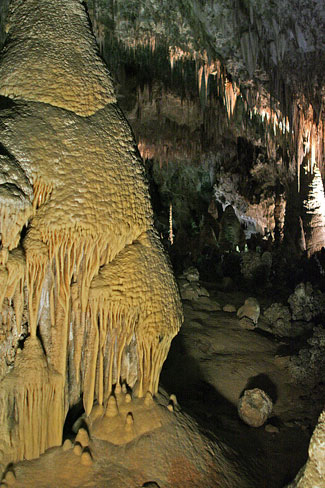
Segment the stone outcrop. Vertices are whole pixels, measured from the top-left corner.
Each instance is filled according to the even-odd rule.
[[[311,438],[308,451],[308,459],[306,464],[299,472],[295,480],[286,488],[314,488],[318,487],[320,488],[324,486],[325,474],[325,411],[323,411],[318,420],[318,423]]]
[[[293,320],[301,320],[309,322],[314,318],[321,314],[325,308],[325,299],[322,293],[318,290],[314,290],[310,282],[304,283],[302,282],[297,285],[293,293],[289,296],[288,301],[291,311]]]
[[[280,303],[272,303],[264,312],[263,317],[266,321],[266,325],[260,327],[278,336],[283,337],[288,337],[298,335],[296,333],[296,329],[292,327],[291,322],[291,314],[288,306],[284,305]]]

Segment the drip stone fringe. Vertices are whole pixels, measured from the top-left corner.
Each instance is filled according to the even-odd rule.
[[[14,368],[0,383],[0,424],[6,429],[5,439],[13,450],[14,458],[10,460],[16,462],[21,459],[31,459],[37,457],[49,447],[62,444],[62,427],[64,419],[63,403],[63,378],[49,368],[40,344],[37,338],[31,337],[25,341],[24,348],[16,357]],[[8,423],[7,418],[13,419]]]

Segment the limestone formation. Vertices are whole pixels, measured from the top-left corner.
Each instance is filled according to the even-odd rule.
[[[280,303],[272,303],[264,312],[263,316],[266,322],[265,327],[262,326],[263,329],[282,337],[288,337],[297,335],[295,328],[291,326],[291,314],[288,306],[284,305]]]
[[[89,444],[89,438],[88,433],[85,428],[82,428],[82,426],[79,430],[77,435],[75,441],[80,443],[82,447],[87,447]]]
[[[13,471],[10,470],[6,472],[5,479],[6,484],[10,486],[14,485],[16,479],[15,475]]]
[[[258,302],[255,297],[250,297],[245,300],[243,305],[239,308],[237,312],[237,316],[240,320],[241,325],[245,328],[254,328],[258,321],[260,314],[260,307]],[[251,321],[251,327],[249,324]],[[247,322],[247,318],[248,320],[249,322]],[[246,321],[244,325],[245,319]]]
[[[91,413],[95,400],[100,407],[106,404],[116,385],[122,381],[133,387],[140,398],[148,391],[153,395],[157,392],[160,371],[172,340],[181,325],[182,314],[176,286],[153,225],[152,213],[142,162],[139,157],[130,128],[117,105],[110,76],[98,53],[83,5],[79,0],[11,0],[9,9],[6,44],[1,58],[0,75],[0,198],[1,202],[0,223],[1,242],[0,261],[0,304],[3,308],[0,350],[13,350],[13,361],[0,364],[0,449],[6,453],[0,468],[12,461],[36,457],[50,446],[61,445],[63,424],[68,408],[79,400],[82,394],[86,415]],[[27,317],[28,330],[22,330],[22,316]]]
[[[194,267],[190,267],[184,271],[182,275],[179,277],[178,282],[181,296],[183,300],[196,300],[202,297],[209,297],[209,292],[205,288],[200,285],[199,278],[199,271]]]
[[[323,411],[319,418],[318,423],[314,431],[310,441],[308,453],[308,459],[306,464],[299,472],[296,478],[287,488],[321,488],[324,486],[325,474],[325,411]]]
[[[303,228],[305,233],[306,249],[309,256],[320,250],[325,244],[325,204],[324,189],[321,172],[316,165],[312,168],[302,168],[302,194],[304,198],[303,203]]]
[[[318,315],[320,315],[325,309],[325,299],[322,293],[318,290],[314,290],[310,282],[304,283],[302,282],[297,285],[293,293],[289,296],[288,301],[291,311],[292,315],[292,319],[296,321],[301,320],[308,322]]]
[[[66,439],[63,444],[62,447],[63,450],[66,451],[70,450],[73,446],[72,443],[70,439]]]
[[[89,451],[83,451],[81,455],[81,464],[82,464],[86,466],[91,466],[93,464],[93,460]]]
[[[228,205],[225,210],[222,216],[220,224],[219,243],[221,250],[226,251],[231,251],[235,250],[237,246],[242,250],[244,249],[245,241],[245,235],[238,218],[232,206]]]
[[[264,283],[268,278],[271,270],[272,264],[272,257],[271,253],[266,251],[262,254],[251,250],[241,255],[241,271],[245,279],[252,281],[260,280],[263,279]]]
[[[250,390],[246,390],[243,395],[240,399],[238,403],[238,413],[240,417],[244,422],[253,427],[259,427],[264,424],[271,414],[273,407],[272,401],[268,395],[262,390],[257,388]]]
[[[81,456],[82,452],[82,447],[80,443],[76,443],[73,449],[73,453],[77,456]]]

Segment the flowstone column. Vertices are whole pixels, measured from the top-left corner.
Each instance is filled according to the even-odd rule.
[[[129,126],[117,105],[110,76],[99,55],[82,2],[76,0],[11,0],[7,22],[8,32],[0,67],[0,226],[1,240],[0,263],[0,301],[2,305],[0,344],[0,463],[3,469],[8,462],[36,457],[46,449],[61,442],[63,424],[68,407],[83,397],[86,416],[92,411],[94,403],[106,409],[113,391],[131,387],[139,397],[157,393],[160,372],[172,339],[177,333],[182,321],[182,313],[176,284],[153,226],[152,212],[143,167]]]
[[[301,178],[301,189],[303,201],[303,226],[305,234],[306,245],[306,249],[309,256],[320,250],[325,246],[325,203],[324,188],[321,174],[319,169],[315,164],[313,169],[303,168]]]

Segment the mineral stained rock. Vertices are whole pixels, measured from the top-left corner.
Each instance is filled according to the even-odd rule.
[[[114,384],[124,381],[140,396],[157,391],[160,371],[171,342],[182,322],[182,314],[176,285],[153,226],[152,212],[142,163],[139,157],[130,128],[117,105],[110,76],[97,51],[84,7],[79,0],[11,0],[7,28],[8,34],[0,64],[0,127],[1,131],[0,160],[0,226],[1,240],[0,263],[0,301],[2,305],[0,344],[1,359],[13,350],[12,361],[0,361],[0,470],[9,462],[36,457],[50,446],[61,444],[63,423],[68,407],[76,403],[82,395],[86,414],[90,414],[95,399],[101,405],[106,404]]]

